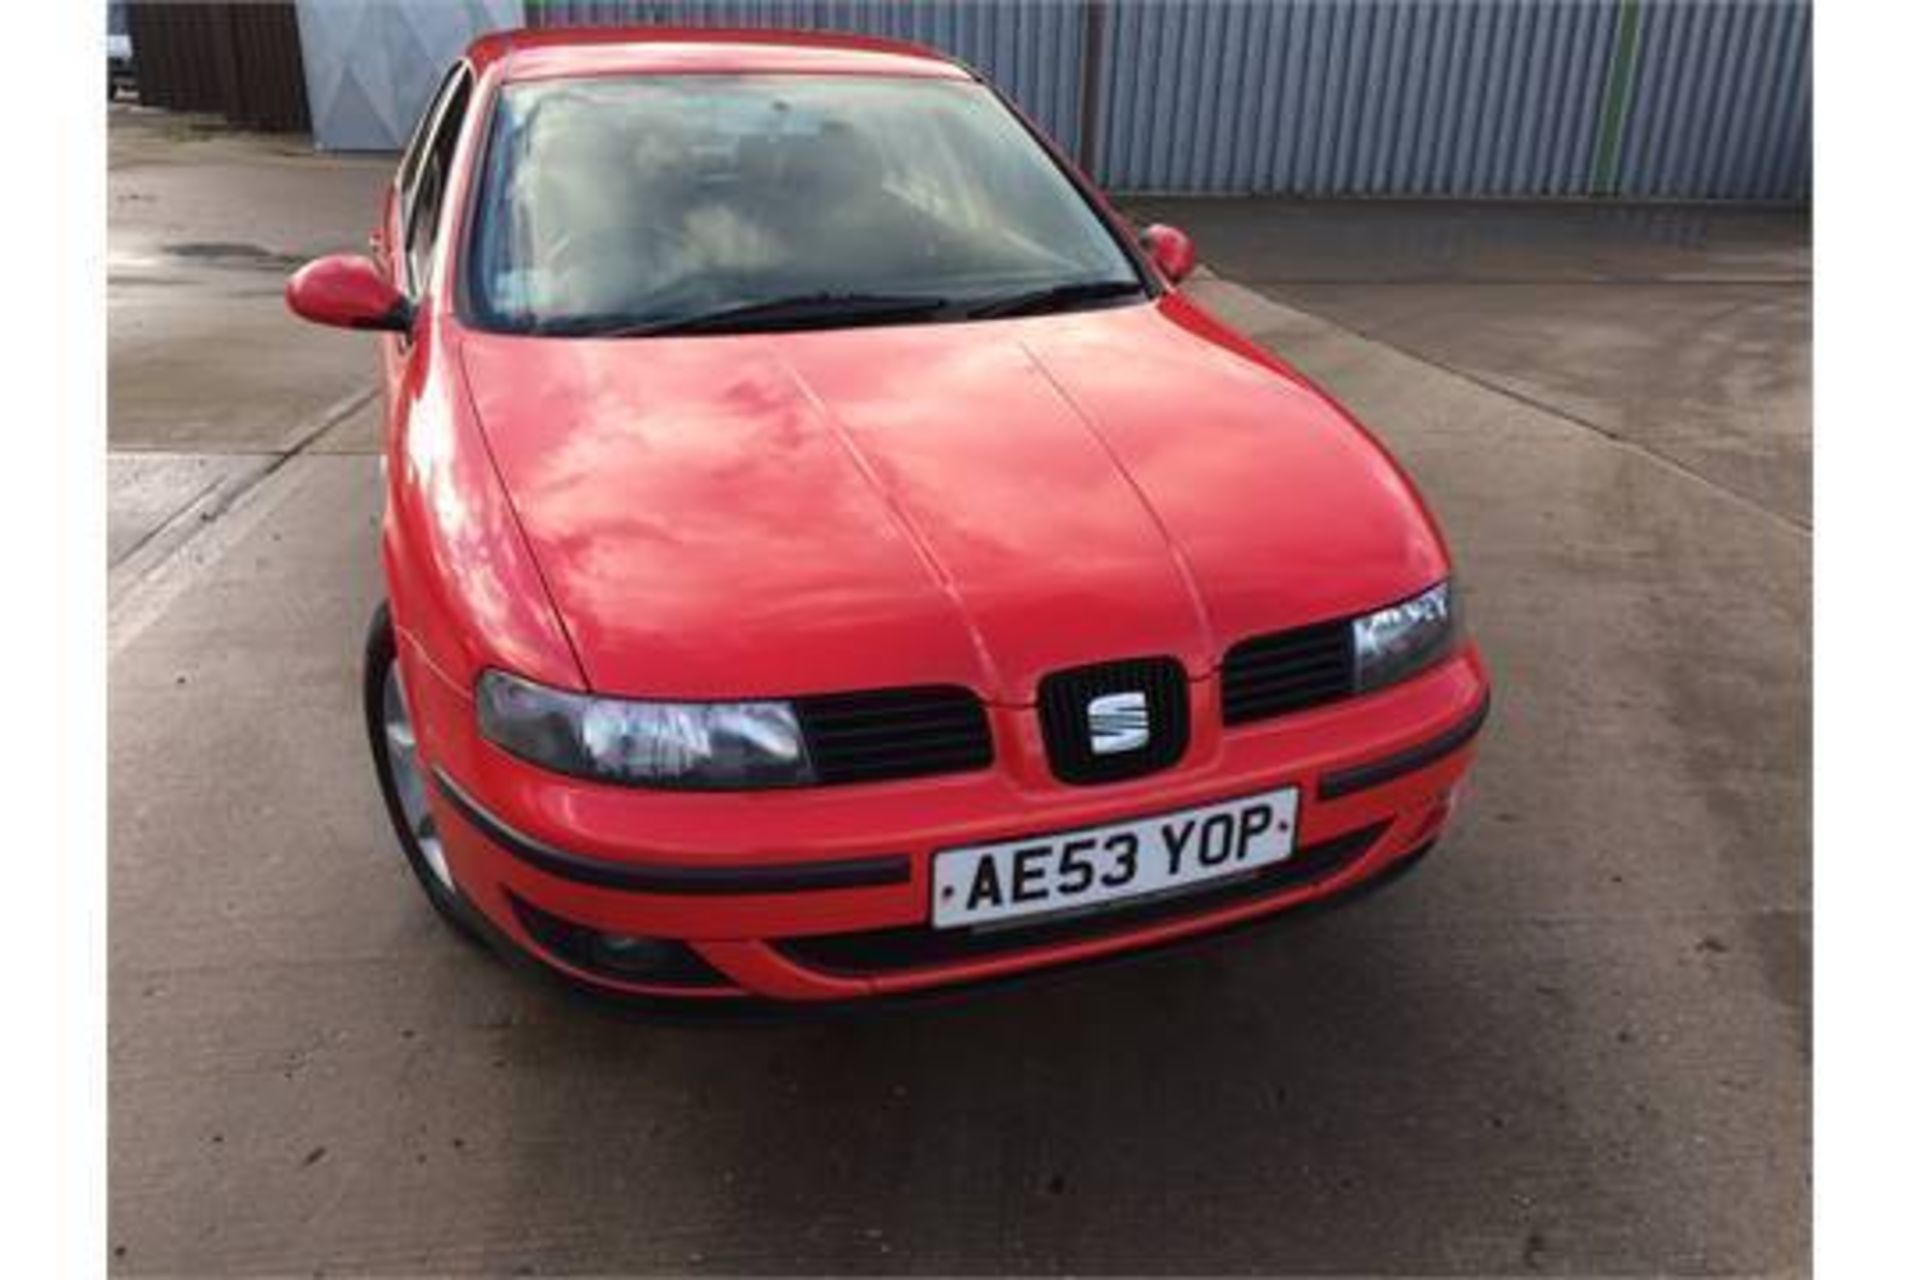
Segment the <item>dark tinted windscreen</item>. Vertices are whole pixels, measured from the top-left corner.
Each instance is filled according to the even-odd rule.
[[[590,331],[594,325],[645,324],[810,293],[985,299],[1061,284],[1139,279],[1125,253],[1051,159],[987,90],[969,82],[839,76],[693,76],[531,81],[504,89],[491,133],[468,268],[474,319],[495,328]]]

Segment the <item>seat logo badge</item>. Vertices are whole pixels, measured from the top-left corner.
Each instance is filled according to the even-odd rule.
[[[1111,755],[1134,751],[1146,746],[1150,739],[1150,723],[1146,694],[1140,690],[1100,695],[1087,703],[1087,718],[1091,750],[1094,755]]]

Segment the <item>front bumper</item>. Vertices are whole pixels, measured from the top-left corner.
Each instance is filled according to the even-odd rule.
[[[990,707],[997,762],[986,772],[832,788],[717,794],[640,791],[559,778],[510,758],[474,734],[470,698],[402,643],[423,748],[438,784],[434,811],[462,894],[498,937],[576,982],[605,993],[696,1001],[853,1001],[917,993],[1150,948],[1248,923],[1311,901],[1341,896],[1424,852],[1439,835],[1452,807],[1490,696],[1481,660],[1471,647],[1407,683],[1311,711],[1232,729],[1221,727],[1215,678],[1192,682],[1193,737],[1179,766],[1134,781],[1068,788],[1052,780],[1032,707]],[[988,932],[936,931],[929,927],[933,855],[942,849],[1134,819],[1287,783],[1300,786],[1299,845],[1294,857],[1254,877],[1195,888],[1170,898]],[[644,981],[613,976],[575,943],[598,932],[672,943],[673,959]]]

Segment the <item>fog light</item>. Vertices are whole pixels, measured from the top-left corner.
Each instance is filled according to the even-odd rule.
[[[648,937],[601,933],[587,929],[588,943],[596,968],[643,977],[673,963],[676,945]]]
[[[609,979],[658,987],[705,988],[733,987],[729,979],[706,963],[689,945],[677,940],[603,932],[586,925],[562,919],[509,894],[514,911],[529,935],[546,951],[575,969]]]

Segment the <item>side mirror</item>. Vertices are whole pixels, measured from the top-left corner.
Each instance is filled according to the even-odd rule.
[[[413,307],[368,258],[351,254],[336,254],[310,261],[289,277],[285,290],[286,303],[293,313],[313,323],[352,329],[404,332],[411,327]]]
[[[1154,224],[1141,233],[1140,240],[1154,262],[1169,282],[1177,284],[1190,275],[1197,263],[1197,255],[1192,241],[1182,230],[1163,224]]]

